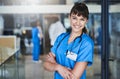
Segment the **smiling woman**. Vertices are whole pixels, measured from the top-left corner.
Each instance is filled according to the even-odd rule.
[[[49,71],[53,71],[55,72],[54,77],[54,79],[86,79],[86,70],[87,66],[88,66],[92,65],[93,61],[93,56],[94,44],[92,39],[87,35],[87,31],[85,27],[86,22],[87,24],[89,14],[88,7],[83,3],[76,3],[72,8],[70,12],[70,24],[72,29],[70,33],[63,33],[57,37],[56,41],[51,49],[51,52],[47,55],[46,60],[44,63],[44,68]]]

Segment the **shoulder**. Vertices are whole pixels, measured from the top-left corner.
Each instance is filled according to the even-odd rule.
[[[64,32],[66,33],[62,33],[57,37],[61,38],[69,34],[70,33]]]
[[[68,35],[70,34],[67,32],[63,33],[61,33],[57,38],[57,40],[61,40],[62,39]]]
[[[94,43],[92,38],[88,35],[84,33],[82,36],[82,40],[85,46],[87,45],[94,46]]]

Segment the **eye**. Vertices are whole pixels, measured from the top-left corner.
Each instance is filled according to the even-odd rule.
[[[86,20],[82,18],[81,20],[84,21]]]
[[[76,19],[78,18],[74,15],[72,15],[71,17],[72,19]]]
[[[73,16],[72,19],[77,19],[77,18]]]
[[[82,18],[79,20],[84,21],[85,21],[85,18]]]

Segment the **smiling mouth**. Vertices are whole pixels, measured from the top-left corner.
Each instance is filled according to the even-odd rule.
[[[74,26],[75,28],[79,28],[83,26]]]

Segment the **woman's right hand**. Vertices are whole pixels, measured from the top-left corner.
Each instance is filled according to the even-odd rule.
[[[55,56],[51,53],[53,52],[49,52],[49,53],[46,57],[46,61],[48,61],[52,63],[56,63]]]
[[[59,74],[65,79],[74,79],[74,75],[69,71],[71,70],[67,68],[58,64],[56,64],[56,72],[57,70]]]

